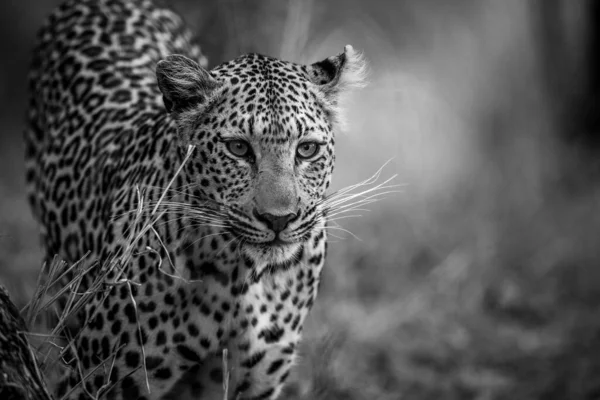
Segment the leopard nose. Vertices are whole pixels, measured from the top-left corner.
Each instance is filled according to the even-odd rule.
[[[288,226],[289,222],[296,218],[298,214],[291,213],[284,215],[274,215],[270,213],[260,213],[256,210],[254,210],[254,214],[257,219],[262,222],[266,224],[268,228],[272,230],[277,234],[282,231]]]

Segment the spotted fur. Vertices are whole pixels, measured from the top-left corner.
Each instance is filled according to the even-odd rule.
[[[48,261],[57,254],[70,264],[81,259],[89,271],[78,290],[83,291],[101,280],[95,296],[78,316],[74,332],[79,365],[59,384],[57,396],[82,399],[99,394],[110,399],[181,398],[186,390],[203,399],[223,399],[221,357],[223,349],[229,350],[229,396],[242,399],[273,399],[278,396],[293,364],[304,320],[315,299],[326,250],[325,219],[322,205],[334,165],[334,129],[339,121],[339,98],[349,87],[359,85],[363,62],[349,45],[342,54],[311,65],[301,65],[256,54],[245,55],[207,71],[205,59],[178,15],[147,0],[70,0],[54,12],[40,32],[30,79],[29,127],[26,133],[29,194],[34,213],[39,220]]]

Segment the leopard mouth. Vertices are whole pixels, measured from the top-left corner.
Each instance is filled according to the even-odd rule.
[[[255,274],[260,275],[266,271],[273,273],[277,271],[286,270],[299,263],[302,257],[304,250],[303,244],[299,242],[290,243],[279,239],[275,239],[271,241],[259,244],[247,243],[243,246],[244,254],[252,260],[256,269]]]
[[[240,212],[230,216],[233,222],[229,225],[229,230],[234,237],[239,238],[240,249],[245,258],[252,262],[255,276],[261,275],[266,271],[274,272],[288,269],[299,263],[304,253],[304,244],[309,238],[315,226],[314,218],[304,222],[298,221],[296,227],[291,227],[279,232],[268,229],[256,227],[252,222],[240,219]]]
[[[298,242],[287,242],[277,238],[267,242],[254,243],[250,242],[245,243],[245,247],[250,248],[256,251],[266,255],[271,254],[276,254],[281,253],[282,255],[290,252],[290,249],[293,254],[301,244]]]
[[[289,246],[294,244],[294,242],[285,241],[280,238],[278,234],[274,239],[270,241],[263,244],[266,247],[284,247]]]

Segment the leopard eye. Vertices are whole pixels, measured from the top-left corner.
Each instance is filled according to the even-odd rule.
[[[296,152],[298,157],[302,159],[309,159],[315,156],[319,150],[321,145],[316,142],[304,142],[299,145]]]
[[[232,140],[227,142],[226,146],[229,151],[235,156],[240,157],[248,157],[251,153],[250,145],[246,141],[242,140]]]

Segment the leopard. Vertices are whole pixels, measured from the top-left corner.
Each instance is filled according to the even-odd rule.
[[[69,337],[75,360],[55,388],[56,399],[166,399],[177,398],[224,399],[256,400],[278,398],[297,359],[304,322],[317,297],[327,250],[327,196],[335,163],[335,134],[343,124],[343,97],[364,85],[366,62],[363,55],[348,44],[343,52],[306,65],[255,53],[245,54],[210,68],[196,38],[182,18],[166,4],[149,0],[67,0],[54,10],[39,31],[29,78],[29,102],[25,140],[27,194],[40,231],[45,263],[58,259],[79,268],[65,271],[67,292],[84,299],[66,333]],[[61,301],[58,308],[63,311],[69,302]]]

